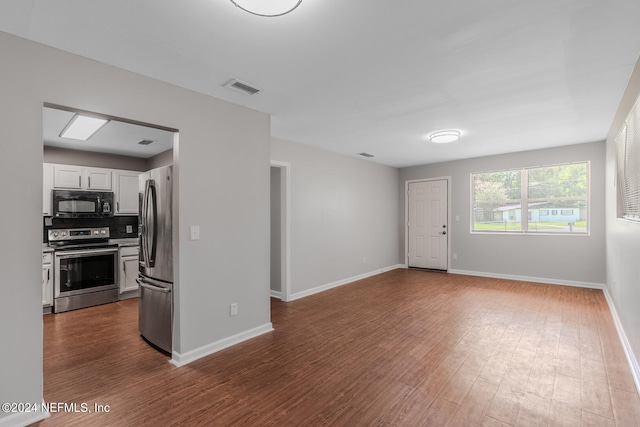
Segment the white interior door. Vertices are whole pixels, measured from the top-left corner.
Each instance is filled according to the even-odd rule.
[[[408,186],[408,267],[414,267],[443,270],[448,270],[448,189],[446,180],[411,182]]]

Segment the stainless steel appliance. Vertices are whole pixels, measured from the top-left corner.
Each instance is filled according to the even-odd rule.
[[[139,217],[140,231],[140,246],[139,275],[137,281],[139,285],[139,330],[141,335],[152,344],[160,349],[170,353],[172,349],[173,285],[172,205],[172,166],[152,170],[139,176],[140,213]]]
[[[54,247],[54,312],[62,312],[107,303],[118,301],[118,246],[114,244],[108,244],[108,240],[110,235],[108,226],[96,228],[54,229],[48,231],[49,246]]]
[[[100,218],[113,216],[113,208],[114,192],[85,191],[65,190],[52,190],[53,210],[53,216],[57,218]]]

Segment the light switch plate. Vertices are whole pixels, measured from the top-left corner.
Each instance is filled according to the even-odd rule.
[[[131,225],[126,225],[126,233],[131,234],[129,233],[133,233],[133,226]]]
[[[191,226],[190,231],[190,240],[199,240],[200,238],[200,230],[199,226]]]

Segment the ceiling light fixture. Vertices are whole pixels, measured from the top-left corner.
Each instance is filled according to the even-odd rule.
[[[461,132],[457,130],[444,130],[440,131],[434,132],[429,135],[429,140],[434,143],[448,143],[456,141],[460,138]]]
[[[245,11],[255,15],[266,17],[275,17],[284,15],[291,12],[299,6],[302,0],[230,0],[234,5]]]
[[[84,116],[76,113],[59,135],[60,137],[85,141],[95,134],[98,130],[110,121],[106,119]]]

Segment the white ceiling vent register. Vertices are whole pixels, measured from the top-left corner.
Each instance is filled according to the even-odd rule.
[[[232,90],[243,93],[249,95],[254,95],[260,92],[261,90],[245,82],[235,79],[233,79],[223,86]]]
[[[374,157],[374,154],[367,152],[361,152],[363,153],[359,153],[359,155],[364,156],[362,157],[370,158]]]

